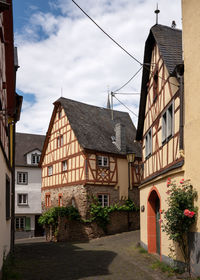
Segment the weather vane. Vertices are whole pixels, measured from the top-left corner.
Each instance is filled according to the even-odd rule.
[[[158,4],[157,2],[157,7],[155,11],[154,12],[156,15],[156,24],[158,24],[158,15],[160,12],[160,10],[158,8]]]

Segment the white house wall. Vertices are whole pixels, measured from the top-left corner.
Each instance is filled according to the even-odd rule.
[[[20,167],[16,167],[15,178],[16,185],[15,186],[15,213],[16,215],[21,214],[40,214],[41,212],[41,169],[39,168]],[[17,184],[17,172],[28,172],[28,184],[26,185]],[[26,206],[18,206],[17,197],[18,199],[18,194],[24,194],[28,194],[28,205]]]

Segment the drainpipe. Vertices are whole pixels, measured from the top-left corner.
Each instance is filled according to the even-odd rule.
[[[13,119],[12,122],[10,124],[10,152],[10,157],[12,177],[11,192],[11,250],[12,254],[14,251],[15,233],[15,123]]]
[[[183,76],[180,76],[180,137],[179,148],[180,150],[184,150],[184,134],[183,136],[184,132],[184,98],[183,81]]]

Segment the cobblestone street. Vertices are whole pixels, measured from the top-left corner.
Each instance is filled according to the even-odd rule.
[[[56,280],[89,279],[98,280],[102,279],[117,280],[131,280],[135,279],[142,280],[151,280],[156,279],[160,280],[165,279],[173,279],[177,277],[171,277],[166,273],[151,268],[152,264],[157,260],[156,258],[147,254],[139,252],[139,250],[135,248],[139,240],[139,231],[133,231],[100,238],[86,243],[48,243],[40,239],[34,239],[19,241],[17,241],[15,252],[15,264],[13,271],[19,275],[17,279],[30,280]]]

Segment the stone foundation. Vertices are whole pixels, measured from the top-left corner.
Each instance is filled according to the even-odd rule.
[[[120,233],[126,231],[139,229],[139,212],[117,211],[110,213],[110,222],[107,226],[106,232],[99,226],[98,226],[96,222],[89,223],[85,223],[80,221],[72,221],[65,218],[60,219],[58,228],[55,237],[53,231],[51,227],[46,227],[46,237],[48,241],[87,241],[91,239],[98,238],[109,234],[113,234]]]
[[[89,218],[88,210],[90,205],[92,196],[98,197],[98,194],[109,194],[109,205],[119,204],[120,205],[124,204],[124,200],[119,200],[119,189],[113,186],[97,185],[89,185],[82,186],[84,185],[69,186],[42,191],[42,207],[43,211],[48,210],[45,206],[45,193],[50,194],[51,198],[51,207],[55,207],[58,206],[58,195],[62,193],[63,201],[63,206],[67,206],[74,205],[78,210],[82,218],[85,219]],[[129,196],[132,201],[139,207],[139,189],[135,187],[131,190],[129,190]]]

